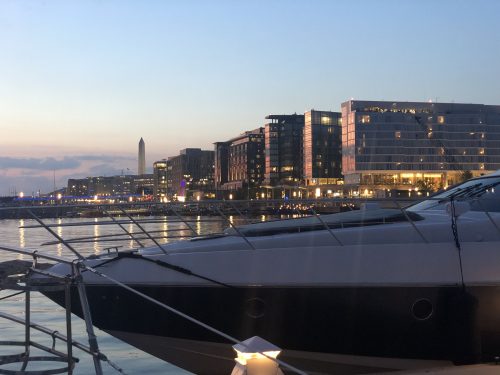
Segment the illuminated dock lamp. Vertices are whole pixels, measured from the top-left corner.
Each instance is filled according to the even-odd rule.
[[[279,367],[277,362],[273,360],[277,358],[281,351],[282,350],[269,342],[257,336],[253,337],[233,346],[233,349],[237,352],[236,364],[231,374],[232,375],[283,375],[283,373]]]

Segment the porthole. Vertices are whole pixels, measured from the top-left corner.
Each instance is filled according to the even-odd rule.
[[[423,298],[424,299],[419,299],[414,302],[411,308],[411,311],[414,318],[421,321],[427,320],[432,316],[433,312],[433,306],[431,302],[427,299]]]
[[[262,299],[258,298],[253,298],[248,300],[247,299],[245,306],[245,312],[248,316],[257,319],[255,318],[260,318],[264,316],[265,312],[265,307],[266,307],[265,303]]]

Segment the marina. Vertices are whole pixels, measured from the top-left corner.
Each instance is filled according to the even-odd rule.
[[[86,321],[91,353],[101,352],[93,342],[92,323],[106,332],[146,352],[197,374],[228,374],[234,365],[234,353],[228,341],[239,345],[245,337],[260,336],[279,346],[283,352],[278,363],[288,372],[302,374],[373,373],[495,361],[497,349],[496,310],[486,302],[494,298],[499,226],[498,221],[498,174],[477,178],[416,204],[405,206],[398,200],[349,201],[349,211],[320,215],[312,207],[309,214],[300,213],[285,219],[247,216],[242,209],[252,202],[231,202],[238,216],[227,216],[215,202],[207,202],[220,216],[191,216],[135,217],[118,205],[124,216],[103,218],[42,221],[30,210],[34,220],[17,222],[20,247],[1,247],[8,252],[60,262],[47,270],[35,270],[26,283],[60,305],[66,306]],[[46,230],[55,240],[43,239],[42,245],[55,248],[55,256],[27,252],[27,230]],[[58,277],[67,284],[66,288],[53,288]],[[100,362],[94,354],[94,367]],[[276,318],[282,319],[281,325],[276,325]],[[70,259],[62,256],[70,251]],[[478,263],[476,252],[482,253]]]
[[[500,1],[287,0],[262,1],[0,0],[0,80],[0,375],[104,375],[118,374],[227,375],[500,374],[500,73],[499,69]]]

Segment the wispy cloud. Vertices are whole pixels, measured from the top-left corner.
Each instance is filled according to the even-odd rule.
[[[53,190],[55,185],[58,189],[67,185],[67,180],[71,178],[82,178],[92,176],[108,176],[135,173],[135,158],[130,156],[100,155],[84,155],[86,154],[57,158],[53,157],[37,158],[29,158],[0,156],[0,195],[10,195],[15,191],[22,191],[26,193],[39,190],[43,193],[48,192]]]
[[[59,160],[52,157],[42,158],[20,158],[4,157],[0,157],[0,169],[22,169],[45,170],[53,170],[70,169],[77,168],[81,165],[81,161],[73,157],[65,157]]]
[[[44,171],[70,169],[75,169],[80,167],[84,161],[92,161],[104,163],[109,163],[119,161],[130,161],[135,159],[130,157],[107,155],[76,155],[78,156],[65,157],[61,159],[57,159],[53,157],[39,158],[28,158],[0,157],[0,169],[26,169]]]

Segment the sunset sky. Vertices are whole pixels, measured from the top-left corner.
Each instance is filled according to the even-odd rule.
[[[0,196],[22,191],[27,193],[52,190],[55,172],[57,187],[65,186],[67,178],[137,172],[137,144],[142,136],[145,141],[148,168],[156,160],[177,154],[180,149],[188,147],[212,148],[212,143],[230,138],[244,131],[263,125],[268,113],[301,113],[309,109],[340,110],[340,103],[351,98],[373,100],[428,101],[500,104],[500,1],[473,0],[313,1],[221,1],[105,0],[45,1],[1,0],[0,5]]]

